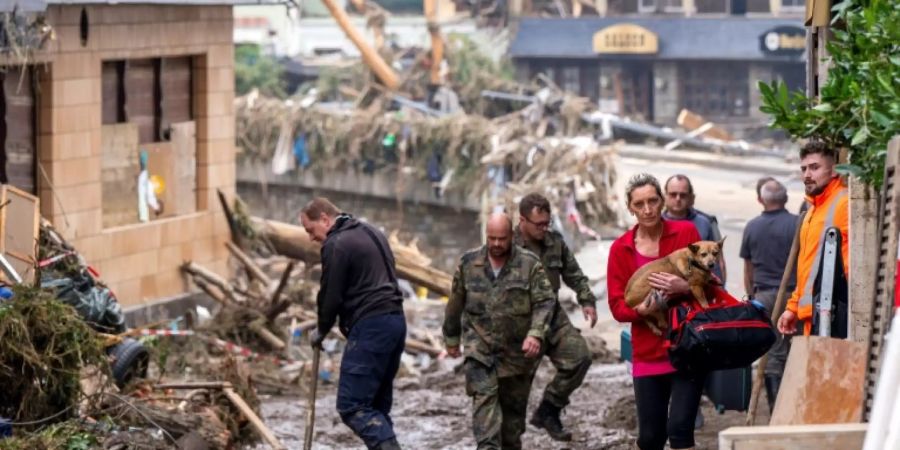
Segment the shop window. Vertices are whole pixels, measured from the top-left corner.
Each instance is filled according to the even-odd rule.
[[[639,12],[648,13],[655,13],[657,10],[657,0],[638,0],[638,8]],[[660,1],[666,1],[662,0]]]
[[[683,0],[661,0],[662,8],[664,12],[684,12]]]
[[[729,13],[729,6],[732,0],[695,0],[695,5],[698,13],[703,14],[725,14]]]
[[[580,70],[578,66],[568,66],[563,69],[562,74],[562,86],[563,90],[579,95],[581,90],[580,87]]]
[[[607,12],[609,16],[635,13],[639,11],[639,1],[645,1],[643,0],[608,0],[607,7]]]
[[[598,100],[600,96],[599,87],[599,78],[600,76],[599,67],[595,66],[589,66],[584,68],[583,75],[584,82],[582,84],[582,95],[593,100]]]
[[[32,67],[0,68],[0,119],[0,183],[9,184],[25,191],[36,194],[35,122],[36,100]]]
[[[781,5],[783,10],[790,11],[803,11],[805,8],[805,0],[781,0]]]
[[[542,73],[550,80],[557,84],[559,84],[559,80],[557,78],[557,72],[554,67],[550,66],[544,66],[541,70]]]
[[[770,13],[771,9],[770,0],[746,0],[746,13]]]
[[[709,118],[740,117],[749,115],[749,90],[748,67],[746,63],[684,63],[679,66],[680,96],[682,107]]]

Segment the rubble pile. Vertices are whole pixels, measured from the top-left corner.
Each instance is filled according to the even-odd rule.
[[[15,287],[12,300],[0,302],[0,386],[0,417],[19,423],[26,429],[32,429],[42,424],[44,419],[51,417],[61,420],[75,416],[82,397],[79,383],[81,370],[90,366],[106,366],[106,359],[99,336],[81,319],[73,308],[56,300],[50,293],[37,288]]]

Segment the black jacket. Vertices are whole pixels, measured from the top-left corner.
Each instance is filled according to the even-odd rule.
[[[386,239],[377,229],[348,215],[340,215],[329,231],[321,249],[322,272],[320,289],[317,300],[318,314],[318,327],[323,336],[330,330],[338,318],[340,331],[347,336],[355,323],[364,318],[391,313],[402,313],[402,295],[396,282],[394,256]],[[381,244],[387,262],[373,240],[373,235]]]

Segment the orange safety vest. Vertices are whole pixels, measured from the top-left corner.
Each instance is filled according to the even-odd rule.
[[[842,241],[841,250],[845,275],[849,278],[849,219],[848,192],[839,177],[835,177],[820,195],[806,198],[811,205],[801,225],[799,249],[797,264],[797,282],[795,290],[787,303],[786,309],[795,313],[799,320],[804,321],[804,335],[811,334],[813,310],[813,285],[822,262],[820,249],[825,236],[825,230],[835,226],[841,231]]]

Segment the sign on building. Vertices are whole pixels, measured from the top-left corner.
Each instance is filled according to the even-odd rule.
[[[602,29],[593,35],[593,49],[595,53],[604,54],[656,54],[658,51],[658,38],[655,33],[641,26],[632,24],[617,24]]]
[[[797,55],[803,53],[805,49],[806,35],[805,29],[801,27],[789,26],[778,26],[767,31],[760,36],[760,48],[763,53],[774,55]]]

